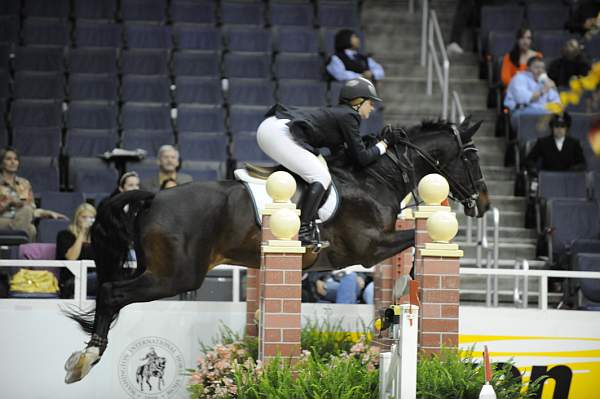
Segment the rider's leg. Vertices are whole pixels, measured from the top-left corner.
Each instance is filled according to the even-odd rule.
[[[257,140],[260,148],[273,159],[300,176],[310,184],[305,196],[302,201],[301,218],[301,226],[299,236],[304,245],[313,244],[319,244],[315,237],[316,226],[314,222],[321,202],[326,191],[331,183],[331,177],[326,167],[315,155],[298,144],[292,136],[287,125],[288,120],[269,117],[259,127],[257,133]]]

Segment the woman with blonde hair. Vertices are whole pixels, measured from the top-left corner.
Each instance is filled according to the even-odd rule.
[[[90,243],[90,228],[95,220],[96,210],[90,203],[82,203],[76,210],[71,222],[66,230],[60,231],[57,236],[56,243],[56,260],[72,260],[93,259],[92,249]]]

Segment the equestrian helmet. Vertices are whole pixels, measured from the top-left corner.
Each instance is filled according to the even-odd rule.
[[[564,112],[560,114],[555,114],[551,116],[550,122],[549,124],[551,128],[554,127],[563,127],[570,128],[571,124],[571,117],[569,113],[568,112]]]
[[[342,88],[339,95],[339,103],[348,103],[354,99],[359,98],[363,98],[368,99],[379,102],[382,101],[378,96],[375,87],[372,82],[362,77],[357,77],[359,78],[352,79],[346,82]]]

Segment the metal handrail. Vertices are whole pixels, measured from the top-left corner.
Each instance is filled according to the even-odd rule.
[[[465,114],[463,110],[462,105],[459,94],[453,89],[452,94],[450,120],[452,123],[459,124],[463,122],[465,118]]]
[[[448,104],[449,82],[449,73],[450,65],[440,28],[435,10],[430,10],[428,25],[428,40],[427,75],[427,83],[426,94],[432,96],[433,74],[434,66],[442,94],[442,119],[448,119]],[[442,57],[443,62],[441,65],[438,54],[438,50]],[[436,44],[438,49],[436,51]]]
[[[427,40],[428,26],[429,4],[429,0],[422,0],[421,3],[422,8],[421,35],[421,53],[420,62],[422,67],[426,67],[427,57]]]

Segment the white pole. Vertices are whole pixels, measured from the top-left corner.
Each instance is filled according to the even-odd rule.
[[[400,379],[396,385],[400,395],[396,398],[409,399],[416,399],[417,377],[417,356],[418,334],[418,306],[407,304],[401,305],[401,337],[400,341],[397,345],[401,358],[399,375]]]

